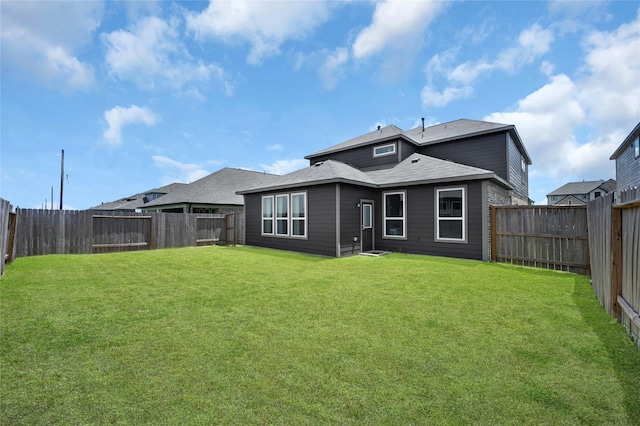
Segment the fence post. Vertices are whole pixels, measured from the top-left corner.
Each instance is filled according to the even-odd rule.
[[[492,262],[497,262],[497,221],[496,217],[497,215],[496,210],[496,206],[490,206],[490,249],[490,258]]]
[[[615,318],[619,320],[621,319],[621,307],[618,301],[618,295],[622,295],[622,213],[621,209],[612,206],[611,217],[611,300],[611,311]]]

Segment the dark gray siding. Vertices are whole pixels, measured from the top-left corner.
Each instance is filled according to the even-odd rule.
[[[347,255],[359,253],[360,249],[361,220],[360,215],[361,211],[359,205],[360,201],[364,199],[369,200],[375,200],[376,196],[376,192],[374,189],[357,187],[358,186],[342,184],[340,188],[340,247],[341,255]],[[358,241],[354,241],[354,237],[358,237]]]
[[[336,185],[331,184],[294,190],[245,195],[246,228],[246,245],[265,247],[328,256],[336,256],[336,230],[335,226],[336,210]],[[308,220],[307,239],[267,236],[261,236],[261,204],[263,195],[272,195],[290,192],[300,192],[304,190],[307,192]]]
[[[322,156],[316,157],[310,160],[312,165],[320,161],[331,159],[345,163],[357,168],[369,168],[399,163],[401,152],[407,149],[401,145],[400,140],[394,140],[365,146],[339,152],[327,154]],[[373,157],[373,148],[377,146],[390,144],[396,142],[396,153],[392,155],[388,155],[377,157]],[[405,141],[404,145],[407,145]]]
[[[396,189],[407,191],[406,207],[407,211],[407,240],[382,239],[382,192],[376,202],[376,249],[409,253],[473,259],[482,260],[483,244],[482,238],[483,230],[482,187],[480,180],[470,182],[461,182],[454,185],[429,185]],[[467,192],[467,243],[435,242],[435,189],[450,186],[460,186],[466,184]]]
[[[634,158],[635,155],[634,150],[633,141],[616,159],[616,172],[617,190],[624,190],[634,186],[640,186],[640,158]]]
[[[507,141],[509,164],[508,163],[509,176],[508,181],[514,188],[515,193],[523,197],[528,198],[528,166],[525,160],[524,167],[524,175],[522,171],[522,162],[524,158],[509,135],[507,133]]]
[[[508,179],[507,142],[506,137],[506,133],[501,133],[465,139],[424,146],[420,148],[420,152],[426,155],[492,171],[507,181]]]
[[[418,148],[415,144],[409,143],[405,141],[401,141],[399,145],[399,161],[403,161],[416,152],[418,152]]]

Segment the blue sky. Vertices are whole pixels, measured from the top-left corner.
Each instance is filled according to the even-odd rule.
[[[640,11],[637,1],[542,2],[449,1],[267,1],[201,2],[1,1],[1,97],[0,196],[18,207],[37,208],[52,200],[59,203],[61,150],[65,152],[64,209],[84,209],[174,182],[191,182],[226,166],[283,174],[309,165],[304,156],[387,124],[409,130],[424,117],[428,125],[464,118],[514,124],[534,162],[530,169],[530,198],[542,205],[546,194],[569,181],[615,178],[615,163],[608,158],[640,120]]]

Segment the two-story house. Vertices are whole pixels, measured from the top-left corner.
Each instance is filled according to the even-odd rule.
[[[258,185],[238,192],[244,195],[246,218],[246,244],[337,257],[363,252],[392,251],[487,260],[489,256],[489,205],[528,204],[528,170],[531,160],[514,126],[480,121],[462,119],[429,127],[422,126],[406,131],[392,125],[386,126],[307,156],[311,166],[283,176],[266,185]]]
[[[553,191],[547,195],[547,204],[563,206],[571,205],[576,206],[583,206],[594,199],[607,194],[616,190],[616,180],[610,179],[606,181],[602,180],[592,181],[570,182]]]
[[[616,150],[610,158],[610,160],[615,160],[616,166],[616,170],[617,190],[624,190],[636,186],[640,187],[640,122],[636,126]]]

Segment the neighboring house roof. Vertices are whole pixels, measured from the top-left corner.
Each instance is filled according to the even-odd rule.
[[[387,126],[314,153],[304,158],[308,159],[362,146],[381,143],[401,137],[410,142],[420,146],[445,142],[458,139],[506,131],[511,133],[513,139],[523,154],[528,164],[532,163],[527,151],[522,143],[514,125],[510,125],[467,119],[460,119],[451,122],[425,127],[421,126],[405,131],[393,125]]]
[[[611,156],[609,160],[614,160],[618,158],[631,144],[636,138],[640,132],[640,121],[635,127],[629,134],[622,143]]]
[[[326,160],[283,176],[269,184],[252,187],[238,192],[240,194],[244,194],[331,183],[348,183],[371,187],[380,188],[402,185],[412,185],[459,181],[463,180],[492,179],[511,190],[510,185],[491,171],[464,165],[419,154],[414,154],[403,161],[391,167],[385,169],[365,172],[341,162],[333,160]]]
[[[572,182],[568,183],[546,195],[548,196],[557,196],[579,194],[587,194],[594,190],[611,181],[597,180],[599,181],[592,181]],[[615,180],[614,182],[614,188],[615,186]],[[606,190],[605,188],[602,189]]]
[[[561,199],[559,202],[555,203],[555,205],[585,205],[586,203],[572,195],[568,195]]]
[[[204,204],[227,205],[236,205],[240,206],[244,204],[243,197],[236,194],[238,190],[260,184],[266,184],[281,176],[270,174],[240,169],[228,168],[224,168],[220,170],[191,183],[178,190],[144,204],[144,208],[180,204]]]
[[[141,207],[145,204],[144,199],[147,194],[156,193],[168,194],[174,191],[178,190],[182,187],[186,186],[186,184],[180,183],[173,183],[162,187],[153,189],[114,201],[110,202],[102,203],[100,205],[90,208],[90,210],[120,210],[133,211]]]

